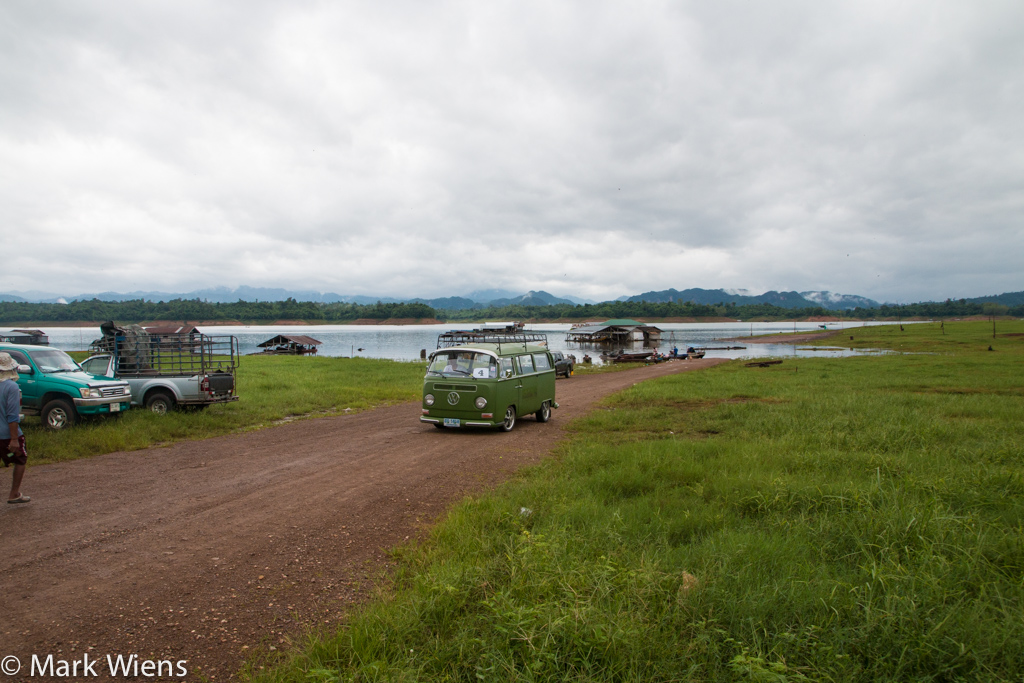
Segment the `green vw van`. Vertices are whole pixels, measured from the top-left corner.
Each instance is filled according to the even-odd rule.
[[[548,422],[552,408],[559,407],[555,401],[555,370],[551,354],[544,345],[521,342],[503,343],[474,343],[439,349],[432,353],[424,381],[421,421],[433,424],[436,428],[496,427],[508,432],[514,427],[517,417],[533,413],[539,422]]]

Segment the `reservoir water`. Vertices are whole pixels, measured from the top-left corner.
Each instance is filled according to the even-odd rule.
[[[354,356],[400,360],[418,360],[422,349],[430,352],[436,348],[438,334],[454,329],[470,329],[478,323],[448,323],[436,325],[308,325],[199,326],[202,333],[214,335],[235,335],[238,339],[241,354],[248,354],[260,351],[257,345],[279,334],[294,334],[310,336],[322,342],[318,352],[321,356],[344,357]],[[819,322],[789,323],[664,323],[655,325],[664,332],[658,349],[665,354],[676,345],[683,352],[689,346],[708,346],[707,357],[740,358],[771,357],[831,357],[872,354],[876,351],[813,347],[789,344],[744,344],[742,340],[725,342],[719,340],[778,333],[822,331]],[[91,341],[100,336],[99,327],[45,327],[41,330],[48,335],[51,346],[67,351],[87,349]],[[546,333],[550,349],[575,354],[578,359],[587,353],[599,364],[600,349],[579,347],[565,343],[565,336],[572,325],[546,323],[527,325],[527,331]],[[828,330],[844,330],[885,323],[844,322],[827,324]],[[746,346],[742,349],[719,349],[726,346]]]

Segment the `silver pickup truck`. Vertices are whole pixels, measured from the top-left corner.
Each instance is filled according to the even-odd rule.
[[[137,325],[119,326],[109,321],[100,326],[104,336],[93,342],[90,348],[96,354],[81,362],[81,366],[90,374],[124,380],[130,385],[132,404],[145,407],[157,413],[165,413],[180,406],[204,408],[211,404],[238,400],[235,381],[238,358],[238,342],[235,336],[210,336],[195,332],[188,334],[150,334]]]

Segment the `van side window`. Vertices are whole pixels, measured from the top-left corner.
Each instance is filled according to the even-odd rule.
[[[501,376],[504,377],[510,374],[515,374],[514,370],[514,366],[512,358],[501,358]]]
[[[534,372],[533,361],[531,355],[523,355],[518,357],[520,368],[522,374],[529,374]]]
[[[537,371],[540,372],[546,371],[551,369],[547,354],[541,353],[533,356],[535,366]]]

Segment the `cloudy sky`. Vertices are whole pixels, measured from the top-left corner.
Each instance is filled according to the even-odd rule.
[[[668,287],[828,290],[899,302],[1024,290],[1024,4],[1017,0],[822,1],[516,2],[116,2],[7,0],[0,5],[0,223],[6,256],[0,292],[185,291],[211,286],[266,286],[388,296],[446,296],[492,287],[603,299]]]

